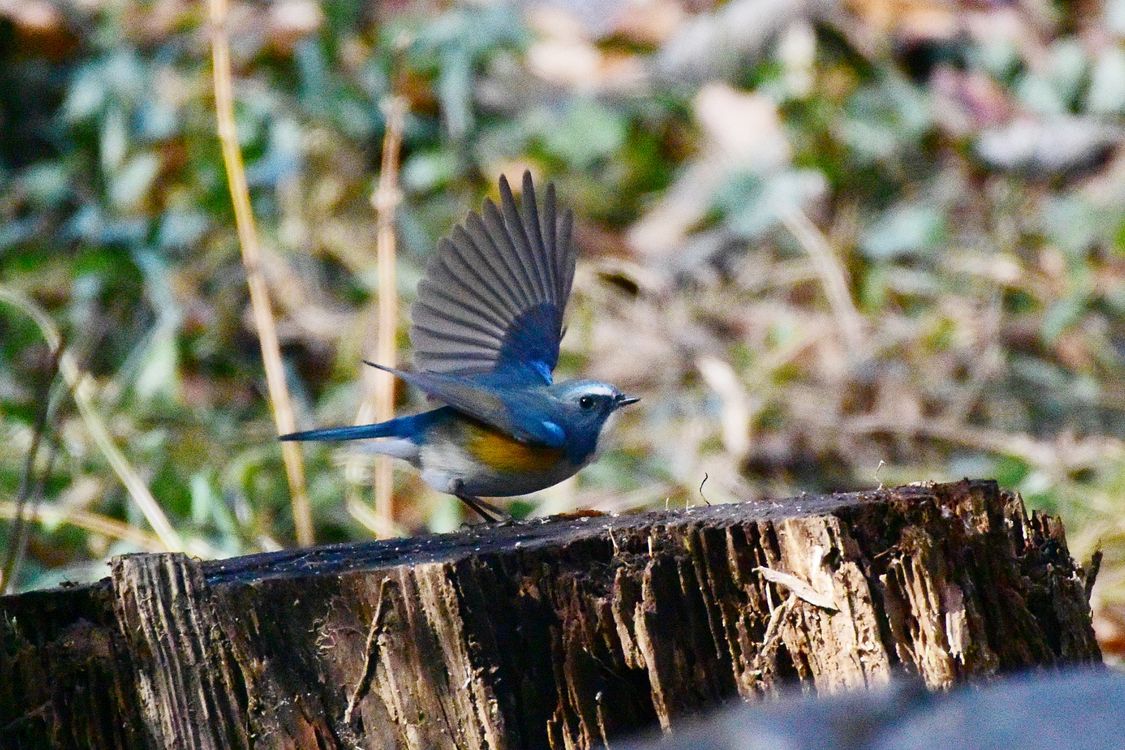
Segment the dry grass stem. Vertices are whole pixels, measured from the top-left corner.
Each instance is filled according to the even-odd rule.
[[[827,239],[803,211],[797,209],[782,215],[782,222],[808,254],[824,288],[827,299],[840,328],[845,344],[856,359],[864,359],[868,351],[863,318],[853,301],[850,294],[847,273],[835,255]]]
[[[1080,439],[1063,433],[1054,442],[1035,439],[1028,435],[958,423],[904,420],[875,415],[849,419],[841,425],[846,432],[856,434],[885,433],[936,439],[976,449],[988,453],[1013,456],[1043,469],[1065,473],[1091,468],[1100,464],[1121,459],[1125,454],[1125,441],[1107,436],[1095,436]]]
[[[375,536],[382,538],[407,536],[407,531],[399,525],[380,516],[367,504],[358,498],[349,498],[346,504],[346,509],[351,517]]]
[[[16,509],[8,547],[0,574],[0,591],[7,593],[13,591],[16,578],[26,550],[28,540],[25,518],[26,503],[32,495],[34,485],[36,498],[51,470],[51,466],[57,453],[52,449],[46,467],[38,482],[34,480],[37,455],[47,428],[52,409],[51,390],[58,373],[59,359],[64,349],[61,345],[51,350],[50,375],[39,383],[37,398],[38,408],[31,443],[26,455],[16,502]]]
[[[81,418],[94,442],[126,489],[129,495],[156,534],[163,549],[167,551],[183,551],[183,543],[143,480],[114,442],[103,420],[93,405],[90,395],[93,385],[81,370],[70,352],[62,351],[59,358],[59,369],[70,389]],[[56,351],[61,345],[60,333],[46,312],[33,301],[15,290],[0,286],[0,299],[21,310],[33,320],[50,347]]]
[[[228,0],[209,0],[212,37],[213,81],[218,132],[229,186],[255,325],[259,338],[273,418],[279,435],[295,431],[295,418],[282,364],[275,323],[266,282],[261,270],[261,255],[236,128],[229,40],[226,26],[228,11]],[[281,449],[291,495],[292,511],[298,545],[306,546],[315,542],[302,455],[297,443],[281,443]]]
[[[68,524],[94,533],[129,542],[146,552],[163,552],[169,549],[162,539],[155,535],[113,518],[97,513],[77,508],[61,507],[54,504],[34,506],[26,511],[26,520],[46,525]],[[18,512],[17,503],[9,501],[0,501],[0,518],[15,519]]]
[[[398,186],[399,155],[407,103],[402,97],[392,96],[383,103],[386,127],[382,148],[379,180],[371,201],[376,212],[377,230],[378,301],[374,361],[392,367],[396,364],[398,313],[395,223],[395,211],[401,197]],[[355,419],[356,424],[388,420],[394,417],[394,377],[388,373],[372,370],[364,374],[375,387],[361,403]],[[388,530],[394,527],[395,512],[393,498],[393,465],[389,456],[377,456],[375,460],[374,487],[376,521],[360,520],[367,528]],[[361,457],[354,456],[349,459],[345,473],[350,487],[356,487]],[[354,494],[349,499],[349,507],[354,506],[358,499]]]

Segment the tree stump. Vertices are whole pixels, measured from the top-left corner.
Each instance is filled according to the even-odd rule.
[[[1026,515],[1021,500],[984,480],[630,515],[582,517],[474,527],[452,534],[301,549],[203,563],[178,554],[134,555],[113,560],[110,577],[95,584],[0,598],[0,748],[588,748],[648,727],[672,728],[691,715],[737,697],[756,699],[796,680],[820,693],[886,683],[895,672],[915,673],[932,689],[1032,666],[1098,661],[1082,571],[1069,556],[1059,520],[1043,514]]]

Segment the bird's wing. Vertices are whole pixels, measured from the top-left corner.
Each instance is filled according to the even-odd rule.
[[[482,213],[472,213],[441,241],[421,283],[412,310],[411,338],[416,370],[442,374],[471,375],[502,372],[514,384],[549,384],[558,358],[563,316],[574,275],[576,252],[572,238],[573,216],[568,209],[559,217],[553,185],[548,184],[541,210],[537,202],[530,172],[524,172],[521,204],[518,208],[506,178],[500,178],[501,206],[486,199]]]
[[[489,385],[469,376],[428,372],[407,372],[366,361],[371,366],[393,374],[408,383],[417,387],[429,396],[447,404],[456,410],[505,432],[520,441],[558,448],[564,445],[566,438],[565,430],[543,410],[539,395],[525,389]]]

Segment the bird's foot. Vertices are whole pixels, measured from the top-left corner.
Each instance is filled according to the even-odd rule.
[[[459,492],[455,493],[458,498],[488,523],[509,522],[512,520],[511,516],[501,508],[478,497]]]

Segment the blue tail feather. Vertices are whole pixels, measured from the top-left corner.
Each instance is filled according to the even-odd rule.
[[[310,430],[282,435],[279,439],[283,441],[341,441],[387,437],[396,437],[413,439],[421,434],[434,420],[438,411],[444,411],[440,409],[420,414],[406,416],[374,424],[348,426]]]
[[[305,431],[282,435],[279,439],[283,441],[340,441],[390,436],[395,434],[390,422],[385,423],[328,428]]]

